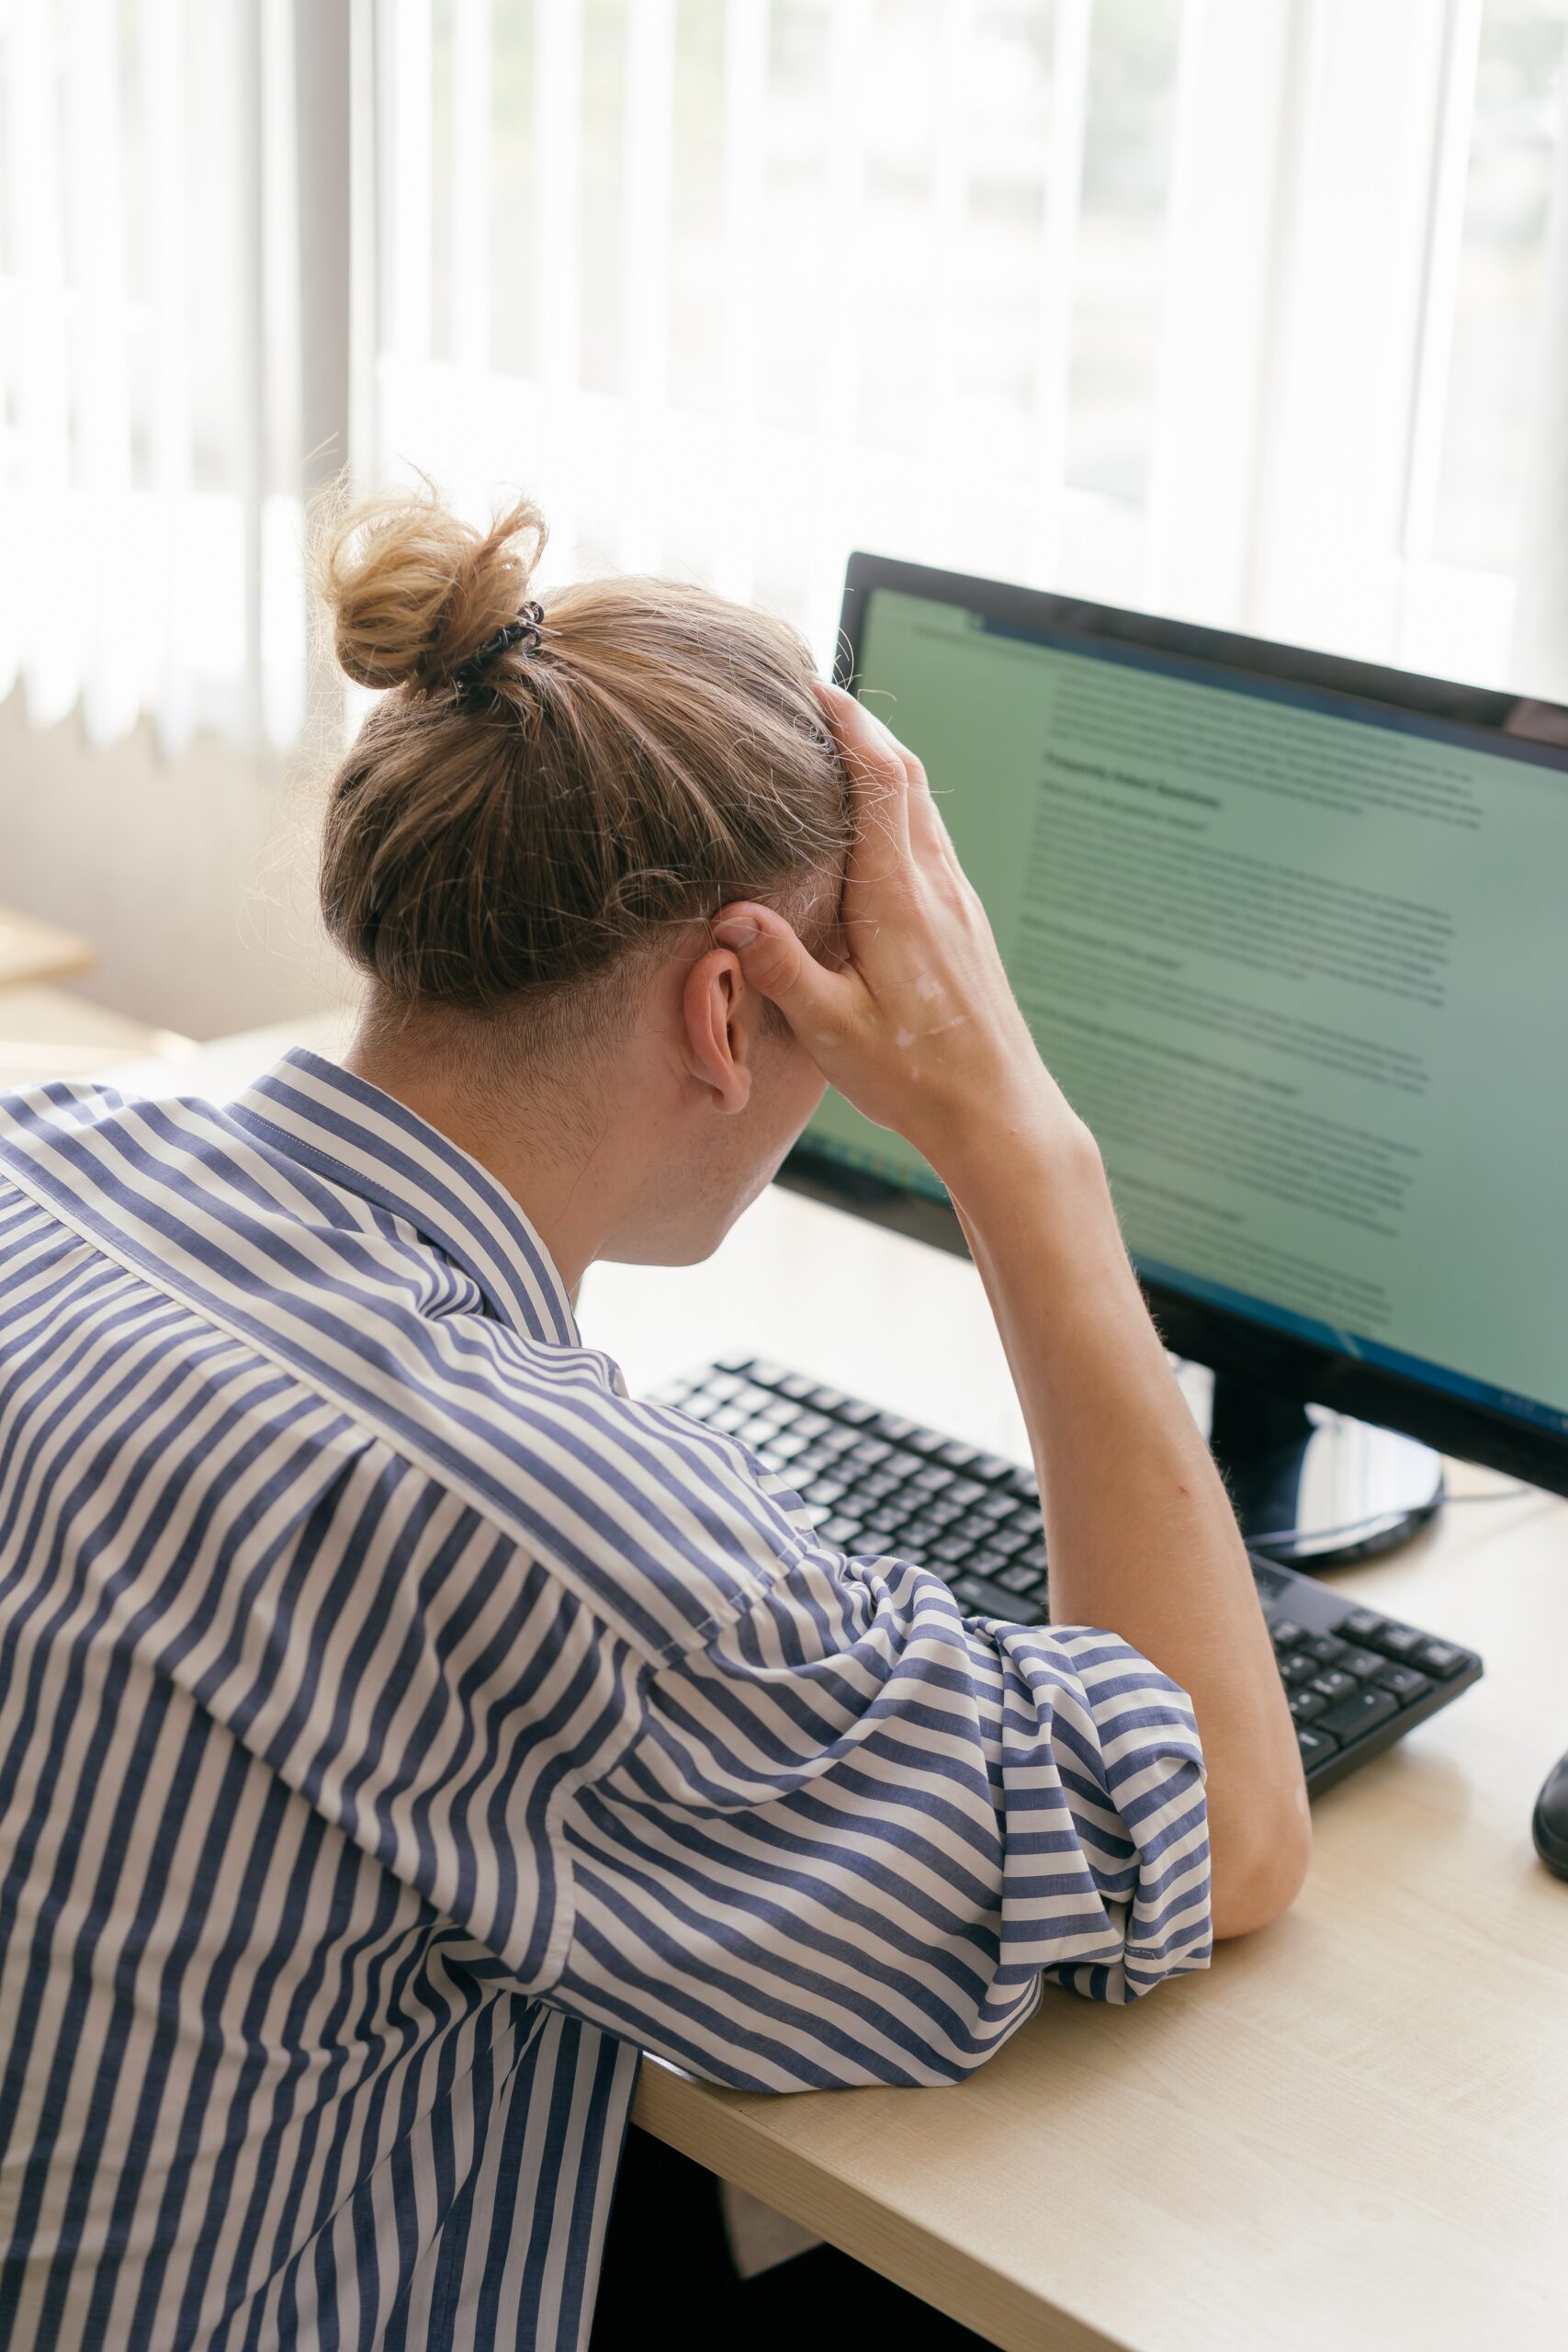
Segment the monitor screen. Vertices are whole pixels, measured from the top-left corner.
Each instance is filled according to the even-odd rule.
[[[1139,643],[1003,619],[969,605],[873,584],[857,612],[856,689],[923,762],[960,856],[987,905],[1014,988],[1047,1064],[1099,1139],[1133,1257],[1151,1285],[1564,1436],[1568,1418],[1568,752],[1539,742]],[[804,1141],[808,1151],[937,1199],[942,1187],[914,1149],[829,1093]]]

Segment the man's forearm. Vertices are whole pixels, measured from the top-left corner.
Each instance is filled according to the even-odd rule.
[[[1192,1695],[1208,1768],[1217,1928],[1235,1933],[1283,1905],[1299,1883],[1310,1842],[1299,1753],[1246,1554],[1222,1483],[1179,1391],[1125,1254],[1100,1156],[1082,1131],[1035,1134],[1022,1125],[947,1177],[996,1316],[1026,1418],[1042,1486],[1054,1619],[1105,1626],[1142,1651]]]

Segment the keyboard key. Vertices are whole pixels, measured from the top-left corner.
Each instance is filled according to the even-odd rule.
[[[1331,1668],[1315,1677],[1310,1686],[1328,1700],[1341,1700],[1356,1692],[1359,1688],[1353,1678],[1340,1669]]]
[[[914,1472],[910,1483],[915,1488],[926,1491],[945,1491],[951,1483],[949,1473],[939,1465],[927,1463]]]
[[[1279,1657],[1277,1661],[1281,1679],[1290,1686],[1306,1682],[1319,1672],[1317,1661],[1305,1651],[1296,1651]],[[1346,1688],[1351,1687],[1347,1679]]]
[[[1358,1644],[1375,1643],[1384,1628],[1386,1621],[1375,1612],[1361,1610],[1354,1611],[1343,1620],[1337,1630],[1348,1641]]]
[[[1466,1654],[1455,1645],[1434,1639],[1425,1639],[1414,1652],[1415,1663],[1428,1674],[1446,1679],[1458,1673],[1467,1662]]]
[[[807,1390],[807,1400],[817,1411],[838,1415],[850,1401],[842,1393],[825,1385],[816,1385]]]
[[[1326,1711],[1329,1702],[1315,1691],[1305,1690],[1293,1692],[1289,1702],[1290,1711],[1298,1724],[1309,1723]]]
[[[860,1441],[853,1430],[839,1425],[826,1424],[819,1441],[825,1449],[835,1454],[849,1457],[858,1454]]]
[[[840,1502],[851,1490],[840,1479],[825,1477],[813,1480],[810,1487],[810,1499],[815,1504],[830,1507]]]
[[[965,1571],[1002,1581],[1001,1573],[1008,1566],[1005,1555],[987,1548],[969,1551],[965,1558]]]
[[[1342,1665],[1350,1654],[1348,1645],[1333,1635],[1325,1634],[1310,1637],[1301,1646],[1323,1666]]]
[[[818,1526],[818,1532],[826,1542],[840,1549],[844,1549],[859,1543],[862,1535],[862,1525],[860,1521],[840,1517],[829,1517]]]
[[[971,1475],[990,1484],[1008,1476],[1020,1465],[994,1454],[979,1453],[970,1465]]]
[[[1010,1471],[1008,1483],[1014,1497],[1038,1505],[1040,1498],[1038,1479],[1032,1470],[1020,1467],[1016,1467]]]
[[[866,1557],[897,1557],[899,1549],[896,1533],[884,1525],[866,1525],[858,1542],[857,1547]]]
[[[935,1458],[953,1469],[961,1471],[965,1469],[977,1459],[977,1449],[961,1441],[949,1441],[938,1449]]]
[[[814,1383],[799,1374],[786,1374],[782,1377],[764,1383],[781,1396],[793,1401],[804,1401],[812,1396]]]
[[[1043,1582],[1042,1573],[1035,1567],[1013,1563],[1004,1566],[997,1575],[996,1581],[1005,1589],[1014,1594],[1034,1592]]]
[[[930,1545],[930,1557],[946,1566],[955,1567],[969,1561],[973,1547],[964,1541],[944,1533]]]
[[[840,1410],[840,1418],[851,1426],[859,1430],[878,1419],[878,1408],[859,1400],[849,1400]]]
[[[905,1442],[911,1451],[924,1457],[937,1456],[947,1442],[941,1432],[912,1427]]]
[[[1320,1726],[1314,1724],[1310,1727],[1299,1727],[1297,1736],[1303,1769],[1310,1772],[1313,1766],[1335,1753],[1339,1743],[1323,1732]]]
[[[994,1551],[1000,1560],[1010,1556],[1008,1549],[994,1543],[996,1529],[991,1521],[955,1510],[949,1532],[969,1543],[975,1548]]]
[[[1434,1686],[1427,1677],[1410,1668],[1385,1665],[1378,1678],[1379,1686],[1393,1693],[1403,1705],[1411,1704],[1431,1690]]]
[[[958,1577],[952,1588],[964,1609],[1016,1623],[1017,1601],[1015,1597],[995,1582],[971,1573]]]
[[[1367,1686],[1356,1686],[1349,1695],[1342,1698],[1320,1719],[1319,1727],[1342,1742],[1349,1740],[1394,1715],[1398,1710],[1397,1702],[1391,1693]]]
[[[1001,1521],[1021,1512],[1018,1498],[1010,1493],[987,1492],[976,1507],[977,1511]]]
[[[1346,1651],[1337,1662],[1340,1669],[1354,1676],[1359,1681],[1379,1680],[1388,1662],[1373,1651],[1363,1649],[1350,1649]]]
[[[1377,1637],[1377,1645],[1385,1655],[1400,1662],[1411,1660],[1421,1646],[1426,1637],[1415,1629],[1402,1624],[1385,1623]]]
[[[912,1519],[904,1528],[902,1541],[907,1544],[926,1546],[935,1542],[943,1532],[940,1522],[933,1521],[922,1514]]]
[[[1271,1628],[1271,1638],[1277,1652],[1295,1649],[1306,1637],[1302,1627],[1288,1618],[1281,1618],[1274,1623]]]

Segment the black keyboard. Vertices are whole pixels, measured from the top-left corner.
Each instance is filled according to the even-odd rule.
[[[1032,1470],[913,1423],[772,1363],[736,1357],[673,1383],[659,1399],[744,1442],[771,1468],[787,1476],[828,1544],[860,1556],[891,1556],[927,1567],[946,1580],[966,1611],[1028,1626],[1048,1617],[1046,1565],[1038,1487]],[[1297,1730],[1309,1792],[1318,1792],[1459,1696],[1483,1670],[1475,1653],[1346,1600],[1313,1577],[1254,1557],[1252,1567]]]

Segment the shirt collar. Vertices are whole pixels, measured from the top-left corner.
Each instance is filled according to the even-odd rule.
[[[306,1048],[295,1048],[228,1106],[228,1114],[250,1128],[265,1128],[273,1141],[330,1179],[412,1223],[476,1282],[493,1315],[539,1340],[570,1346],[580,1344],[569,1295],[542,1240],[517,1204],[477,1160],[393,1097]]]

